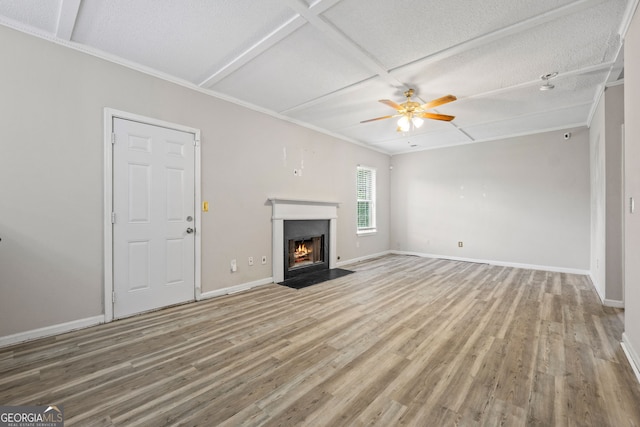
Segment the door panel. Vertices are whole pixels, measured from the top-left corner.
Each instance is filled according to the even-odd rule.
[[[166,271],[166,284],[176,284],[185,281],[184,272],[187,267],[184,264],[183,254],[185,249],[183,239],[170,239],[166,241],[166,253],[167,255],[165,273]]]
[[[183,221],[186,217],[184,210],[183,212],[184,204],[184,171],[182,170],[168,168],[166,172],[167,174],[167,187],[166,191],[167,207],[167,221],[175,222],[178,221]]]
[[[132,291],[149,288],[150,255],[149,250],[149,241],[138,241],[136,242],[128,242],[128,263],[129,267],[128,278],[128,291]]]
[[[195,227],[186,217],[194,217],[195,208],[194,151],[194,134],[123,119],[114,118],[115,142],[113,148],[113,202],[115,217],[113,228],[113,271],[115,299],[113,316],[117,318],[195,299],[195,233],[188,233],[187,229]]]
[[[129,164],[128,176],[129,180],[128,208],[129,223],[150,223],[150,203],[151,197],[150,193],[151,187],[151,166],[142,164]]]

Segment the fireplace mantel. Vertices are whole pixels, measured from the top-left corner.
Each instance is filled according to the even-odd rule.
[[[284,281],[284,220],[329,220],[329,268],[335,268],[337,263],[337,209],[340,203],[331,201],[320,201],[277,198],[273,197],[268,199],[272,206],[272,271],[274,283],[278,283]]]

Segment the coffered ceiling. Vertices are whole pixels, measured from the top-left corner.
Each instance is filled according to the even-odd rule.
[[[392,154],[415,150],[484,141],[542,131],[587,125],[604,85],[619,80],[623,71],[622,38],[638,0],[446,0],[135,0],[0,0],[0,23],[39,36],[77,48],[204,90],[223,98]],[[426,120],[422,127],[405,134],[397,132],[394,118],[364,124],[360,121],[395,113],[389,106],[377,102],[382,99],[404,102],[403,91],[414,87],[419,103],[453,93],[459,100],[433,109],[439,113],[457,116],[452,122]],[[541,75],[554,72],[559,74],[550,81],[556,89],[541,92]]]

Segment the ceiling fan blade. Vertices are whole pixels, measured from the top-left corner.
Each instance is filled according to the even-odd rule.
[[[446,115],[433,113],[424,112],[422,113],[415,114],[419,117],[438,120],[446,121],[450,121],[456,118],[455,117],[455,116]]]
[[[456,100],[457,99],[455,96],[451,95],[446,95],[446,96],[430,101],[420,106],[420,108],[424,110],[436,107]]]
[[[382,99],[384,100],[379,100],[379,102],[383,103],[397,110],[402,110],[404,107],[397,103],[393,101],[386,99]]]
[[[367,120],[362,121],[359,123],[365,123],[380,120],[396,117],[400,116],[399,115],[399,114],[397,115],[389,115],[380,117]]]

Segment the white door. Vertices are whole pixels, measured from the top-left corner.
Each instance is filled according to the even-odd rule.
[[[119,318],[194,299],[195,293],[194,273],[195,269],[195,255],[194,134],[114,117],[113,172],[113,303],[114,318]]]

